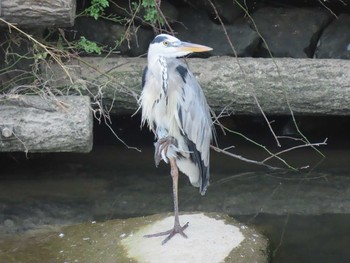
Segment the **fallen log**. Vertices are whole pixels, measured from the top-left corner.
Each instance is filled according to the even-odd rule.
[[[0,0],[0,18],[1,18],[10,23],[12,23],[18,26],[29,28],[34,27],[41,27],[39,28],[54,26],[73,26],[75,17],[76,5],[76,0],[62,0],[58,1],[42,0],[39,1],[35,0]],[[0,27],[4,27],[7,25],[0,22]]]
[[[92,126],[93,121],[90,106],[90,101],[89,97],[83,96],[66,96],[51,98],[43,98],[39,96],[13,96],[1,99],[0,108],[0,152],[13,152],[17,151],[32,152],[89,152],[92,148]]]
[[[291,109],[295,114],[304,115],[350,115],[350,61],[330,59],[325,60],[319,59],[302,59],[282,58],[274,59],[252,58],[213,57],[206,59],[193,58],[186,60],[191,70],[195,75],[203,88],[210,106],[217,112],[224,110],[228,113],[253,115],[260,114],[262,109],[266,114],[283,115],[289,115]],[[55,64],[47,64],[43,67],[44,77],[53,88],[70,87],[70,92],[78,90],[84,94],[88,94],[93,98],[103,98],[103,102],[107,109],[110,105],[113,113],[133,114],[137,108],[137,98],[141,91],[141,78],[142,72],[147,60],[143,58],[96,58],[88,57],[81,60],[73,60],[65,65],[65,71],[59,66]]]

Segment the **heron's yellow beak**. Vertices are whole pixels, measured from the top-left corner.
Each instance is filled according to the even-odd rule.
[[[202,45],[196,44],[185,42],[181,42],[181,43],[178,48],[180,51],[193,52],[204,52],[213,50],[212,48]]]

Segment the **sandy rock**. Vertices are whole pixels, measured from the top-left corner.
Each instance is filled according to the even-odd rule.
[[[189,222],[190,226],[185,231],[189,238],[184,238],[180,235],[176,235],[164,245],[160,245],[165,236],[150,238],[144,238],[144,235],[151,233],[158,233],[171,228],[174,220],[172,216],[156,221],[142,228],[122,241],[122,243],[126,248],[128,256],[140,262],[160,263],[165,262],[169,263],[182,262],[187,262],[196,263],[207,262],[216,263],[223,262],[229,254],[241,254],[244,259],[246,254],[241,252],[242,246],[242,242],[247,238],[240,229],[245,227],[226,222],[222,217],[215,218],[207,216],[203,214],[191,214],[181,216],[182,223]],[[229,258],[226,262],[232,262]],[[234,255],[232,258],[236,258]]]

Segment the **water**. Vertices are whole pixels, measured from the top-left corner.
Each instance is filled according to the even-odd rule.
[[[318,153],[309,149],[302,149],[284,156],[291,164],[300,167],[309,165],[313,168],[301,172],[272,171],[216,153],[212,153],[211,166],[211,186],[203,198],[189,183],[185,176],[180,177],[180,210],[184,212],[189,211],[213,211],[225,213],[247,224],[255,227],[270,239],[271,263],[303,263],[350,262],[350,175],[348,142],[340,137],[330,136],[330,145],[321,149],[327,159],[322,159]],[[116,218],[125,218],[172,211],[171,182],[168,166],[163,164],[158,168],[154,167],[153,157],[152,136],[141,134],[126,134],[129,129],[139,131],[133,126],[129,127],[124,123],[118,130],[121,136],[143,151],[129,150],[120,144],[107,132],[97,127],[94,150],[89,154],[62,153],[29,155],[29,160],[22,154],[2,154],[0,158],[2,165],[0,192],[0,245],[9,237],[34,229],[47,229],[55,225],[67,225],[95,220],[100,221]],[[235,152],[256,160],[264,158],[264,152],[236,138],[233,142],[226,138],[219,138],[223,146],[235,144]]]
[[[272,262],[295,263],[312,263],[349,262],[350,258],[349,246],[350,242],[350,214],[333,214],[311,215],[289,215],[279,216],[268,214],[260,214],[252,220],[250,216],[241,216],[237,218],[244,222],[249,222],[260,230],[260,232],[269,237],[271,252]]]

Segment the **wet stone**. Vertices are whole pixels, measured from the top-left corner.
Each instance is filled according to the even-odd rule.
[[[14,221],[10,219],[6,219],[4,222],[4,226],[7,228],[11,229],[15,227],[15,225]]]

